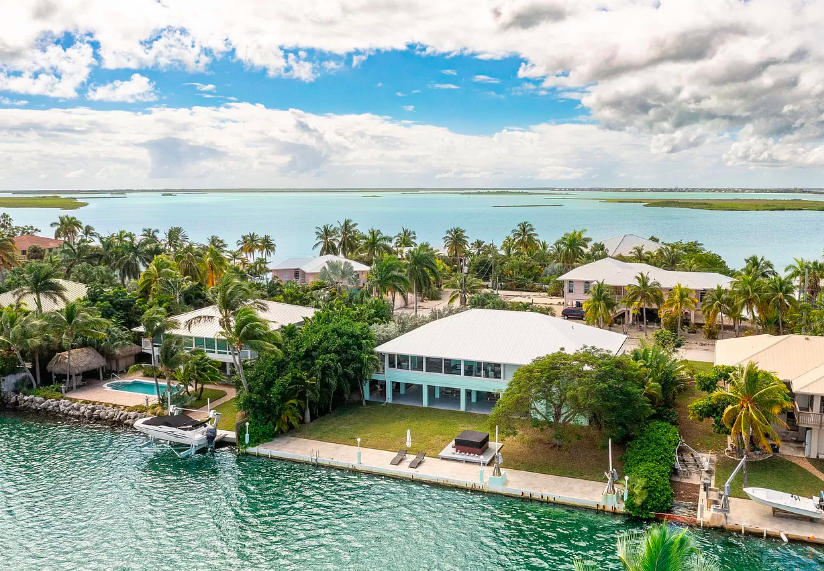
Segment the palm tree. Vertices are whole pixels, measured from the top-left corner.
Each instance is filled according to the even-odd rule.
[[[17,304],[25,296],[29,295],[35,298],[35,311],[38,316],[43,314],[42,303],[43,298],[55,304],[66,299],[66,287],[59,280],[56,268],[47,262],[34,262],[27,264],[21,277],[21,283],[15,294]]]
[[[10,306],[0,310],[0,346],[4,350],[8,350],[14,353],[17,358],[19,366],[26,374],[36,389],[39,383],[28,369],[22,356],[24,352],[35,352],[46,344],[45,332],[45,323],[39,318],[33,314],[22,311],[17,307]]]
[[[315,232],[316,242],[313,247],[313,249],[320,247],[320,255],[338,255],[338,244],[337,246],[338,233],[337,229],[331,224],[324,224],[326,225],[316,227]]]
[[[525,255],[529,255],[537,249],[538,243],[538,234],[533,225],[527,221],[523,221],[518,224],[511,234],[513,248],[518,250]]]
[[[115,265],[120,277],[121,285],[125,286],[126,279],[137,279],[141,272],[141,268],[150,262],[152,257],[146,250],[142,242],[136,240],[134,234],[124,232],[123,236],[118,237],[117,244],[115,248],[116,256]]]
[[[76,389],[76,377],[73,373],[71,366],[71,353],[73,345],[81,338],[94,338],[99,339],[105,337],[107,329],[110,324],[108,320],[99,317],[95,309],[86,307],[79,301],[70,301],[60,310],[47,313],[44,317],[51,329],[59,339],[60,343],[67,351],[68,374],[72,377],[73,389]]]
[[[793,258],[793,264],[789,264],[784,268],[788,278],[798,280],[798,286],[797,290],[798,294],[798,300],[801,301],[803,297],[804,281],[808,276],[809,262],[802,258]]]
[[[354,269],[351,262],[345,261],[329,260],[318,273],[318,278],[326,284],[339,290],[345,286],[354,287],[360,285],[360,279],[359,275]]]
[[[163,254],[155,257],[147,267],[140,275],[137,288],[138,292],[144,295],[150,300],[154,298],[159,293],[162,279],[170,277],[177,273],[177,266],[173,260],[167,255]]]
[[[270,235],[266,234],[260,238],[259,246],[259,250],[263,258],[267,258],[275,253],[276,249],[276,245],[274,239]]]
[[[596,261],[608,257],[608,250],[602,242],[595,242],[590,245],[589,251],[589,255],[593,261]]]
[[[611,323],[612,315],[613,310],[617,307],[618,303],[612,294],[611,288],[604,283],[604,280],[593,284],[590,290],[590,298],[584,302],[583,307],[587,324],[597,324],[599,328],[603,328],[605,324]]]
[[[374,263],[371,268],[368,277],[368,286],[373,295],[381,298],[386,295],[391,295],[392,301],[392,309],[394,312],[395,300],[395,296],[399,294],[405,297],[409,289],[410,283],[404,272],[403,265],[397,257],[386,255]]]
[[[339,254],[344,257],[348,257],[356,251],[357,235],[357,224],[348,218],[341,222],[339,220],[337,229],[338,247]]]
[[[151,307],[145,311],[141,318],[141,324],[144,330],[144,334],[146,338],[150,339],[151,343],[152,367],[154,380],[156,388],[156,396],[160,400],[160,393],[157,375],[157,363],[155,351],[155,339],[162,337],[170,330],[178,328],[180,324],[174,319],[169,317],[165,309],[161,307]],[[169,391],[171,388],[169,383],[167,383]]]
[[[750,316],[755,326],[756,333],[760,332],[758,322],[756,316],[756,310],[762,302],[764,289],[764,283],[763,279],[752,273],[742,273],[732,284],[731,288],[732,294],[742,305]]]
[[[775,275],[766,280],[764,292],[764,297],[767,305],[777,312],[779,321],[779,334],[783,336],[783,315],[788,308],[796,306],[798,302],[795,296],[795,287],[791,279],[792,278]]]
[[[776,274],[773,264],[762,256],[753,255],[745,258],[745,266],[741,273],[757,278],[768,278]]]
[[[380,230],[374,228],[370,228],[367,233],[364,241],[362,245],[362,249],[369,264],[372,265],[376,259],[380,258],[383,254],[388,254],[392,252],[391,237],[383,234]]]
[[[192,391],[197,393],[197,399],[201,399],[206,384],[216,384],[221,382],[224,378],[223,374],[220,369],[219,362],[212,359],[202,350],[196,350],[189,354],[177,376],[178,380],[186,387],[187,394],[189,394],[189,388],[192,387]]]
[[[655,252],[655,256],[659,263],[660,267],[669,270],[675,270],[680,264],[682,256],[682,252],[676,247],[672,245],[666,244]]]
[[[723,330],[724,324],[723,315],[728,309],[728,301],[729,293],[722,286],[717,285],[715,289],[706,292],[701,304],[701,310],[708,324],[713,323],[717,317],[720,321],[719,338],[723,338]]]
[[[254,232],[241,236],[241,239],[237,241],[237,245],[247,258],[247,260],[254,260],[256,252],[259,250],[260,237]]]
[[[55,228],[54,237],[57,239],[63,239],[72,244],[74,243],[77,238],[81,233],[83,229],[83,224],[76,217],[69,215],[63,215],[59,217],[58,221],[50,224],[51,228]]]
[[[182,227],[174,226],[165,232],[163,242],[168,252],[169,252],[174,256],[179,248],[188,243],[189,239],[187,234]]]
[[[204,272],[202,254],[198,247],[192,244],[186,244],[178,249],[174,258],[177,264],[177,268],[181,275],[189,278],[193,281],[202,283],[204,280]]]
[[[159,242],[159,230],[149,227],[143,228],[140,236],[143,241],[150,242]]]
[[[206,242],[206,247],[213,247],[222,253],[226,251],[227,247],[226,241],[219,237],[215,235],[210,235]]]
[[[735,401],[725,409],[721,420],[731,431],[731,437],[735,440],[742,442],[747,451],[750,451],[750,441],[753,441],[763,449],[769,449],[769,437],[778,445],[782,443],[772,424],[786,428],[786,424],[779,416],[782,412],[791,408],[792,404],[785,384],[769,374],[762,373],[751,360],[746,366],[740,366],[731,373],[726,389],[721,389],[712,394],[713,401],[722,402],[730,397]]]
[[[185,338],[175,335],[165,335],[158,351],[157,365],[166,380],[167,390],[167,395],[171,395],[171,378],[185,363],[188,359],[188,355],[185,350]],[[156,370],[154,374],[158,401],[162,404],[162,399],[159,390]]]
[[[221,250],[215,245],[210,245],[205,252],[202,260],[203,264],[205,279],[205,285],[210,288],[215,286],[217,282],[224,274],[227,270],[229,265],[228,261]]]
[[[447,256],[454,258],[456,263],[456,267],[460,267],[460,257],[465,254],[469,246],[469,242],[465,230],[459,227],[454,227],[447,230],[443,238],[445,248]]]
[[[447,303],[452,304],[459,300],[459,306],[465,306],[470,295],[480,293],[484,288],[484,283],[477,278],[462,274],[458,275],[454,275],[449,281],[444,284],[444,288],[454,288]]]
[[[271,330],[269,322],[259,316],[256,309],[248,305],[239,308],[230,324],[230,328],[221,330],[220,334],[228,343],[238,357],[236,364],[240,375],[244,390],[248,392],[241,356],[245,347],[258,352],[276,355],[280,354],[278,347],[283,344],[280,333]]]
[[[638,305],[639,303],[642,307],[644,326],[644,334],[647,335],[647,317],[646,310],[648,306],[660,306],[664,300],[660,283],[656,280],[651,280],[648,273],[643,273],[639,272],[635,278],[636,283],[628,286],[625,297],[625,302]]]
[[[684,312],[694,310],[698,304],[698,300],[693,297],[693,293],[691,289],[678,283],[668,293],[664,302],[661,307],[660,312],[665,314],[668,313],[676,317],[677,321],[677,326],[676,335],[680,337],[680,333]]]
[[[404,248],[411,248],[417,246],[417,237],[415,231],[402,227],[400,232],[395,237],[394,245],[400,255]]]
[[[20,265],[17,257],[17,250],[13,236],[0,235],[0,278],[4,278],[4,272]]]
[[[647,258],[647,254],[644,249],[643,245],[638,245],[633,247],[630,254],[630,258],[635,262],[641,263],[645,262]]]
[[[208,289],[206,296],[210,303],[216,306],[217,315],[201,315],[187,321],[185,325],[189,329],[198,322],[216,320],[221,329],[221,335],[228,341],[235,327],[241,310],[247,307],[260,311],[266,307],[257,297],[256,293],[249,283],[241,281],[232,273],[226,272],[213,287]],[[244,390],[248,390],[243,367],[241,350],[243,346],[237,347],[230,342],[230,350],[234,364],[240,375]]]
[[[572,232],[566,233],[555,243],[556,250],[559,262],[568,268],[574,266],[585,254],[592,239],[583,235],[587,230],[573,230]]]
[[[438,284],[440,281],[440,272],[438,268],[434,252],[429,248],[422,244],[408,251],[406,255],[407,269],[407,276],[412,286],[414,302],[414,314],[417,315],[418,293],[431,286],[433,283]]]
[[[664,523],[652,526],[643,532],[625,532],[619,535],[617,542],[617,555],[625,571],[720,571],[720,567],[714,561],[704,558],[699,551],[687,529],[677,530]],[[598,571],[602,566],[576,558],[574,562],[574,571]]]

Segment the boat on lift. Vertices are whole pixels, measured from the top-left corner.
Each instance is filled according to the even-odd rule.
[[[182,413],[187,410],[173,406],[169,408],[170,415],[141,418],[134,423],[134,429],[149,436],[151,442],[165,443],[170,447],[181,457],[187,457],[204,448],[213,449],[216,442],[220,440],[223,436],[218,434],[217,427],[221,414],[211,409],[207,419],[203,420],[195,419]],[[185,447],[184,452],[178,452],[175,448]]]
[[[807,517],[820,520],[824,517],[824,493],[819,497],[803,497],[770,489],[747,487],[742,489],[753,501],[759,504],[771,507],[774,514],[777,512],[783,512],[795,515]]]

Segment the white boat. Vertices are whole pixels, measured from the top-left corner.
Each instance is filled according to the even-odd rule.
[[[220,439],[217,433],[217,425],[221,414],[213,410],[209,412],[209,417],[205,420],[198,420],[182,414],[183,409],[170,407],[171,415],[141,418],[134,423],[134,428],[150,437],[151,441],[159,441],[174,445],[182,445],[190,448],[184,455],[190,455],[199,450],[206,447],[213,447],[215,442]]]
[[[759,504],[768,506],[776,510],[807,517],[815,519],[821,519],[824,514],[824,500],[814,497],[808,498],[773,490],[762,488],[755,488],[747,487],[742,490],[755,502]]]

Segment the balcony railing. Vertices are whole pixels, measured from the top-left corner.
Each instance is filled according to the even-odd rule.
[[[205,347],[196,347],[197,349],[201,349],[208,354],[217,355],[231,355],[230,351],[227,349],[213,349]],[[246,360],[254,359],[258,356],[257,352],[249,349],[243,349],[241,352],[241,359]],[[148,338],[143,338],[141,341],[142,348],[150,352],[152,348],[152,340]],[[188,351],[195,349],[191,344],[187,344],[184,348]],[[159,349],[160,345],[159,343],[154,343],[155,348]]]
[[[795,413],[797,424],[803,427],[809,427],[820,428],[824,427],[824,414],[810,411],[806,411],[800,410],[797,404],[795,406]]]

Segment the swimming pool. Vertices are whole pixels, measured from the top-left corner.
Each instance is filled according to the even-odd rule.
[[[156,394],[156,389],[153,381],[135,380],[122,380],[120,381],[113,381],[106,384],[104,388],[111,390],[127,392],[155,396]],[[166,391],[166,385],[165,381],[159,381],[161,394]],[[173,391],[179,390],[180,385],[173,383],[172,388]]]

